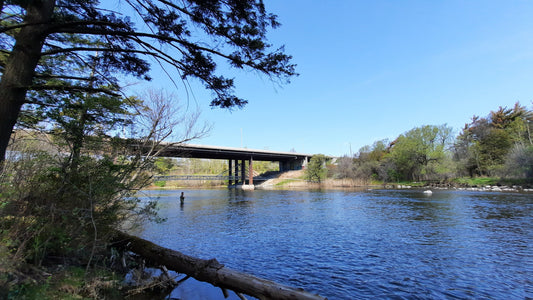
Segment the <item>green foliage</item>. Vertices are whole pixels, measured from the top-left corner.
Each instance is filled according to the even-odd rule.
[[[446,149],[449,145],[451,141],[451,129],[445,125],[437,126],[426,125],[421,127],[414,128],[397,138],[387,157],[394,163],[397,173],[393,176],[402,179],[417,181],[438,178],[440,166],[446,159]]]
[[[165,158],[162,157],[155,159],[154,163],[156,174],[167,175],[175,166],[174,160],[171,158]]]
[[[356,155],[352,158],[346,156],[342,157],[337,160],[337,167],[334,176],[340,178],[346,178],[357,179],[365,181],[371,180],[388,180],[390,175],[385,175],[387,171],[385,170],[386,160],[386,156],[389,152],[389,144],[388,140],[381,140],[376,142],[371,146],[365,146],[360,149]]]
[[[94,258],[93,256],[105,250],[106,243],[112,235],[114,229],[124,224],[126,219],[134,225],[133,218],[154,217],[154,211],[150,209],[146,210],[149,206],[141,203],[133,197],[136,190],[146,182],[148,178],[144,176],[132,177],[132,166],[127,164],[115,164],[111,158],[98,159],[82,156],[75,171],[64,167],[65,160],[42,154],[30,165],[42,165],[40,169],[32,171],[34,176],[26,175],[25,180],[12,183],[12,194],[17,197],[7,198],[8,204],[1,217],[8,221],[2,223],[1,229],[10,236],[3,237],[9,239],[12,246],[16,246],[21,256],[29,262],[38,265],[49,255],[77,260],[82,263],[87,263]],[[26,171],[17,168],[17,173]]]
[[[305,178],[307,181],[320,183],[322,181],[326,178],[327,172],[326,165],[327,161],[327,157],[323,154],[313,155],[305,170]]]
[[[281,187],[285,186],[293,182],[293,180],[291,179],[284,179],[286,180],[282,180],[276,183],[276,186]]]
[[[104,262],[108,254],[108,244],[116,229],[140,225],[146,219],[158,221],[155,201],[141,202],[135,196],[136,192],[149,183],[149,168],[153,165],[149,159],[129,150],[123,140],[110,138],[107,134],[118,126],[128,126],[133,116],[124,108],[134,104],[126,104],[117,98],[100,98],[101,105],[93,105],[95,98],[82,94],[77,99],[71,99],[72,106],[66,106],[62,109],[52,108],[41,112],[42,120],[46,120],[47,127],[44,133],[32,131],[28,133],[19,131],[11,149],[17,155],[6,162],[0,177],[3,198],[0,207],[0,238],[3,247],[7,250],[8,270],[17,270],[26,264],[40,265],[51,257],[70,264],[92,266]]]
[[[507,156],[510,150],[517,144],[531,144],[530,129],[532,118],[532,112],[518,103],[511,109],[500,107],[498,110],[490,112],[489,116],[482,118],[474,116],[471,123],[467,124],[457,139],[455,146],[455,159],[461,167],[460,172],[470,176],[479,175],[486,176],[502,174]]]
[[[410,181],[437,180],[441,181],[456,177],[469,176],[506,176],[515,180],[519,178],[530,178],[533,174],[530,149],[533,144],[531,136],[533,121],[533,112],[517,103],[512,109],[502,108],[492,112],[485,118],[474,117],[471,123],[467,125],[453,142],[452,129],[445,125],[437,126],[423,126],[415,128],[401,135],[394,142],[389,143],[385,140],[376,142],[370,146],[362,147],[354,157],[345,156],[338,159],[335,174],[335,178],[350,178],[364,180],[376,180],[398,182],[405,180]]]
[[[85,269],[78,267],[69,267],[67,268],[58,270],[44,280],[42,280],[21,284],[11,290],[6,297],[6,299],[41,299],[45,300],[62,299],[124,299],[118,290],[118,284],[121,280],[117,275],[104,269],[98,269],[88,274],[86,273]]]
[[[260,174],[273,171],[279,171],[279,163],[275,162],[261,161],[254,161],[253,163],[253,167],[254,171]]]
[[[166,186],[166,181],[155,181],[154,184],[155,186],[160,187],[161,187],[161,188]]]
[[[461,177],[453,180],[456,183],[461,185],[470,186],[481,186],[494,185],[498,184],[501,180],[499,178],[495,177],[478,177],[474,178],[470,177]]]
[[[179,166],[176,166],[175,173],[190,174],[207,174],[214,175],[223,174],[227,174],[227,162],[222,160],[208,159],[204,159],[182,158],[179,162]]]
[[[140,102],[103,93],[76,93],[67,98],[59,93],[35,94],[36,98],[48,106],[31,106],[27,108],[33,116],[33,124],[27,123],[20,126],[45,124],[41,132],[28,135],[27,140],[33,137],[42,140],[49,139],[52,143],[30,143],[21,149],[13,149],[20,156],[9,162],[11,166],[5,170],[4,184],[7,184],[10,197],[6,199],[8,208],[1,211],[2,218],[9,220],[0,225],[11,245],[18,248],[13,257],[14,261],[21,260],[38,266],[50,256],[61,257],[67,260],[89,265],[102,259],[101,254],[106,252],[106,245],[116,228],[124,225],[127,218],[129,224],[136,224],[135,218],[156,218],[153,203],[142,204],[133,196],[137,190],[148,183],[148,176],[141,171],[150,164],[138,154],[118,155],[128,153],[121,143],[113,143],[108,134],[116,129],[130,126],[135,115],[129,112],[143,110]],[[91,72],[86,67],[79,65],[78,72]],[[18,147],[24,144],[23,140],[17,142]]]
[[[175,164],[172,170],[172,173],[185,174],[210,174],[215,175],[228,173],[228,166],[227,161],[215,159],[203,159],[185,158],[181,158],[176,165]],[[271,171],[279,171],[279,163],[275,162],[261,161],[253,161],[253,167],[254,171],[260,174]],[[157,166],[157,159],[156,164]]]

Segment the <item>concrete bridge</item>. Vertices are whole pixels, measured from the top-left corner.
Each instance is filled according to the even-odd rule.
[[[179,157],[190,158],[221,159],[228,160],[228,177],[230,186],[243,185],[253,186],[253,161],[266,161],[279,162],[279,167],[280,171],[299,170],[306,166],[310,159],[314,155],[299,153],[249,149],[199,145],[187,144],[162,144],[160,152],[158,156],[163,157]],[[246,179],[245,173],[248,173],[248,178]]]

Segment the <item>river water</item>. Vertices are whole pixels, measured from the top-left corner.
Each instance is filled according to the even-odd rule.
[[[421,190],[313,190],[309,191],[265,190],[246,191],[221,189],[211,190],[147,191],[146,195],[159,198],[161,215],[169,220],[162,224],[148,224],[136,234],[163,246],[204,259],[215,258],[227,267],[322,295],[330,299],[365,299],[376,298],[399,299],[533,299],[533,194],[458,191],[446,190],[435,191],[431,196],[424,195]],[[204,283],[189,280],[172,292],[171,297],[181,299],[224,299],[220,290]],[[179,194],[183,191],[186,197],[183,207],[179,202]],[[229,299],[239,299],[233,294]]]

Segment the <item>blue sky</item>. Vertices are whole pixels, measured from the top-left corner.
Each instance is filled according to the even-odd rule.
[[[255,72],[220,69],[227,76],[236,78],[238,95],[250,101],[244,108],[231,111],[209,108],[210,95],[200,88],[195,88],[188,99],[182,89],[173,92],[202,109],[202,118],[213,124],[213,129],[208,137],[192,142],[198,144],[298,152],[338,156],[355,152],[361,147],[382,139],[393,139],[412,128],[424,125],[440,125],[446,123],[458,133],[473,115],[484,116],[501,106],[512,107],[517,101],[531,109],[533,96],[533,1],[386,1],[380,0],[366,1],[344,0],[329,1],[291,0],[265,0],[267,10],[278,15],[282,26],[269,33],[269,42],[275,45],[284,45],[287,53],[293,55],[300,76],[293,78],[291,84],[282,86]],[[154,70],[155,84],[167,85],[163,75]]]

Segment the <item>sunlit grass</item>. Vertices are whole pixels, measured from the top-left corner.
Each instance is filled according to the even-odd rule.
[[[120,299],[122,296],[116,287],[120,280],[117,275],[107,270],[92,270],[89,275],[85,273],[85,268],[79,267],[70,267],[65,269],[55,272],[47,278],[43,280],[36,280],[30,284],[21,284],[12,290],[9,295],[8,299],[94,299],[98,297],[104,296],[108,299]]]

